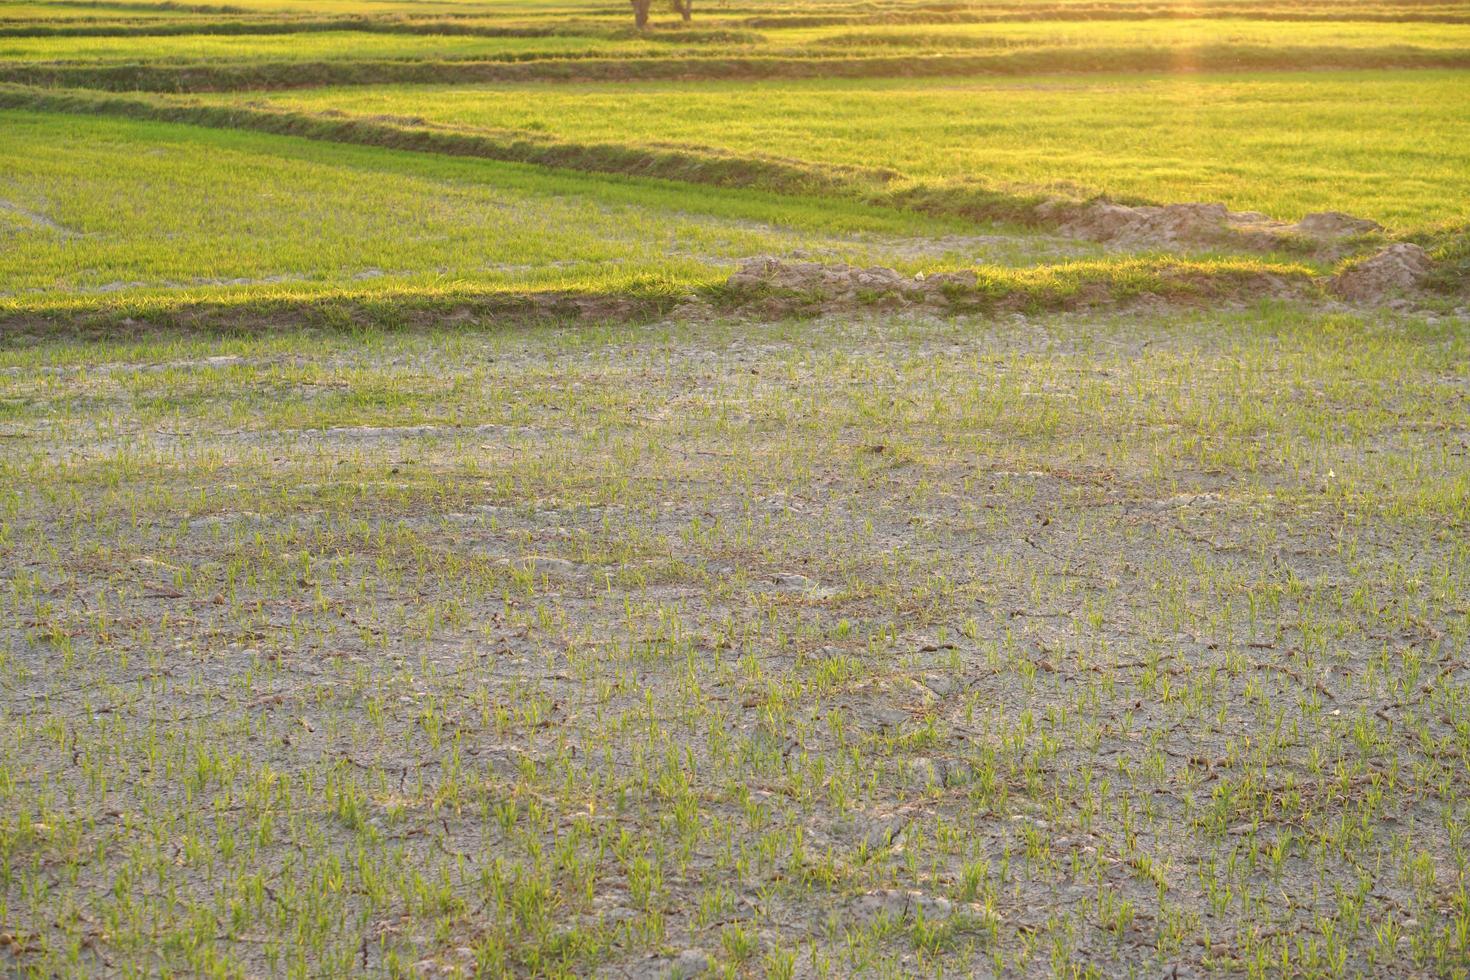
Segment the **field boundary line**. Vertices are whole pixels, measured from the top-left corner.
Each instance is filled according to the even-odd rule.
[[[1169,306],[1191,307],[1268,298],[1283,302],[1311,302],[1324,298],[1323,279],[1304,266],[1273,265],[1245,258],[1204,260],[1156,256],[1110,261],[1081,261],[1018,269],[988,268],[939,276],[921,298],[911,294],[921,280],[851,295],[821,287],[786,288],[751,277],[746,267],[771,267],[772,259],[755,259],[725,281],[679,282],[654,279],[634,280],[619,288],[598,290],[461,287],[447,292],[422,289],[373,294],[346,286],[335,292],[248,298],[157,295],[71,302],[0,301],[0,339],[73,334],[116,337],[167,329],[210,334],[313,328],[343,331],[532,325],[572,322],[647,323],[671,316],[739,316],[767,321],[804,318],[835,312],[923,311],[942,316]],[[833,266],[841,276],[858,277],[863,269]]]
[[[1470,69],[1470,50],[1394,46],[1378,48],[1242,45],[1224,43],[1187,47],[1153,46],[1077,48],[1026,48],[981,54],[888,55],[835,57],[733,56],[665,57],[549,56],[516,60],[420,60],[262,61],[225,64],[81,64],[0,62],[0,82],[48,87],[177,94],[365,85],[475,83],[574,83],[660,81],[967,77],[1066,74],[1349,70]]]

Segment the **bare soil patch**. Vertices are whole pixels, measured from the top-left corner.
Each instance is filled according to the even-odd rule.
[[[782,323],[735,322],[414,335],[299,333],[238,340],[55,345],[0,354],[0,412],[23,403],[28,423],[0,441],[0,716],[7,746],[0,788],[0,883],[9,907],[0,965],[41,975],[203,972],[222,962],[245,973],[671,976],[680,971],[791,976],[1247,973],[1257,963],[1337,962],[1347,974],[1452,974],[1465,957],[1460,871],[1466,861],[1470,493],[1463,464],[1465,331],[1422,319],[1301,309],[1149,316],[937,317],[915,309]],[[795,286],[809,273],[769,269]]]
[[[1236,212],[1219,203],[1191,203],[1134,206],[1099,200],[1080,205],[1056,199],[1037,206],[1037,216],[1054,224],[1058,232],[1130,249],[1151,248],[1222,247],[1260,251],[1289,250],[1301,251],[1304,245],[1317,254],[1341,254],[1353,248],[1353,239],[1383,231],[1375,221],[1335,212],[1310,213],[1297,222],[1279,221],[1259,212]]]
[[[1354,302],[1375,303],[1414,291],[1427,280],[1434,268],[1433,260],[1423,247],[1410,243],[1396,243],[1361,261],[1351,264],[1333,277],[1329,283],[1329,290],[1340,297]]]

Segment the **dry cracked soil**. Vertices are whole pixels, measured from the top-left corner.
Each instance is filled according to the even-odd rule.
[[[936,318],[917,311],[767,323],[718,319],[619,327],[46,345],[0,354],[0,711],[7,747],[0,774],[4,968],[41,974],[156,972],[853,976],[1273,973],[1451,974],[1466,967],[1470,588],[1470,340],[1457,321],[1273,304],[1242,312]]]

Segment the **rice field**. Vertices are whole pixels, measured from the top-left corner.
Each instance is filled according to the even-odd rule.
[[[1397,1],[732,2],[677,11],[590,0],[223,0],[219,3],[30,2],[0,5],[0,974],[21,977],[1299,977],[1470,978],[1470,5]]]
[[[743,154],[794,157],[826,163],[887,167],[914,179],[982,182],[997,187],[1114,195],[1160,201],[1212,200],[1288,218],[1329,208],[1359,213],[1406,231],[1470,218],[1470,77],[1462,71],[1291,75],[1038,77],[1020,79],[804,80],[533,87],[463,86],[323,89],[252,95],[250,101],[309,112],[408,115],[446,126],[534,131],[581,142],[626,141],[689,144]]]
[[[944,240],[968,230],[961,223],[861,206],[797,201],[758,193],[710,192],[698,214],[689,213],[677,188],[648,181],[612,181],[507,164],[489,164],[365,148],[349,152],[302,140],[112,120],[11,113],[3,116],[9,138],[0,155],[9,182],[0,227],[8,246],[0,256],[1,303],[171,292],[254,295],[371,287],[424,288],[470,282],[488,288],[616,288],[644,275],[694,284],[743,256],[805,249],[870,264],[908,250],[957,265],[969,256],[945,251]],[[1008,265],[1032,261],[1048,247],[1041,240],[1031,252],[997,247],[991,259]]]

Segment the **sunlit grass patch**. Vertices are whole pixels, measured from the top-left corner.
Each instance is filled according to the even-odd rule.
[[[776,154],[814,162],[887,167],[916,179],[982,180],[992,187],[1128,195],[1159,201],[1220,201],[1290,219],[1312,210],[1341,209],[1405,229],[1465,219],[1470,163],[1457,136],[1468,124],[1465,74],[1457,72],[1402,72],[1389,74],[1265,74],[1250,76],[901,80],[647,83],[541,89],[486,87],[343,88],[250,96],[274,105],[357,114],[392,113],[467,127],[530,129],[582,141],[679,142],[737,153]],[[224,103],[240,96],[214,96]]]
[[[706,189],[695,211],[678,185],[550,172],[522,166],[149,123],[14,113],[6,115],[6,200],[16,211],[0,211],[11,236],[0,262],[6,302],[59,302],[88,295],[102,301],[118,293],[255,291],[257,295],[381,287],[598,287],[651,274],[688,282],[710,279],[736,259],[762,253],[821,248],[857,258],[883,253],[882,242],[959,233],[964,223],[862,205]]]

